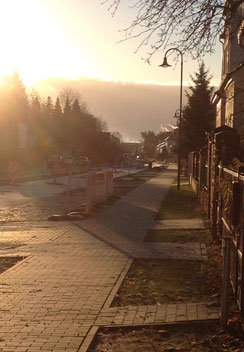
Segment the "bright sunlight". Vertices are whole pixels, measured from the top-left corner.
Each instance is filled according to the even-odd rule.
[[[0,38],[1,53],[0,60],[0,77],[6,74],[11,74],[14,70],[18,70],[24,82],[27,86],[40,79],[52,76],[66,76],[71,78],[75,78],[80,75],[89,73],[89,69],[87,63],[77,53],[71,42],[59,23],[41,0],[9,0],[0,2],[0,30],[2,34]]]

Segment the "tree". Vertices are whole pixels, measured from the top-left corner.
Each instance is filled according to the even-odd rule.
[[[53,112],[53,116],[58,119],[61,119],[63,114],[62,111],[62,110],[59,98],[57,98],[55,104],[54,110]]]
[[[117,139],[120,143],[122,142],[123,138],[120,132],[118,131],[114,131],[110,134]]]
[[[68,100],[70,105],[72,105],[76,99],[80,105],[81,98],[81,94],[76,90],[72,88],[68,87],[64,87],[61,91],[59,95],[59,100],[62,107],[64,110],[65,105]]]
[[[25,87],[22,82],[17,71],[15,71],[12,75],[6,76],[2,80],[0,88],[0,126],[1,132],[0,149],[0,153],[1,163],[7,163],[11,159],[18,159],[19,149],[20,135],[20,126],[23,124],[27,124],[29,117],[29,107],[28,98],[26,92]]]
[[[199,151],[206,143],[206,132],[210,131],[214,126],[215,114],[215,110],[211,102],[211,96],[213,91],[213,87],[210,87],[210,79],[208,70],[206,68],[204,63],[199,64],[199,71],[195,73],[194,77],[191,76],[193,83],[186,95],[188,100],[187,105],[183,108],[182,125],[182,156],[187,157],[189,152],[194,151]]]
[[[160,49],[164,50],[170,46],[175,46],[180,48],[183,53],[190,54],[193,58],[200,57],[205,53],[212,53],[216,40],[223,31],[224,23],[229,20],[230,11],[244,1],[240,0],[162,0],[131,0],[130,4],[130,8],[137,13],[130,26],[124,29],[127,38],[132,37],[140,38],[140,44],[138,48],[145,45],[152,45],[146,61],[150,61],[151,56]],[[119,7],[126,0],[105,0],[109,8],[113,15],[118,11]]]
[[[81,111],[81,110],[78,99],[75,99],[71,107],[71,111],[72,115],[74,115],[76,117],[80,115]]]
[[[143,138],[144,146],[144,153],[146,157],[151,158],[155,157],[156,153],[156,147],[159,141],[158,136],[153,131],[149,130],[147,131],[141,132],[141,137]]]
[[[68,118],[71,112],[71,105],[68,97],[65,102],[64,111],[64,117]]]
[[[52,98],[49,96],[48,95],[46,102],[44,104],[44,113],[47,119],[51,118],[53,114],[54,108]]]

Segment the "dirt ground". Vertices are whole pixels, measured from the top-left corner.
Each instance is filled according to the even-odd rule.
[[[93,344],[88,351],[91,352],[218,352],[222,351],[229,352],[239,352],[240,350],[239,343],[240,345],[240,332],[237,327],[237,323],[235,321],[226,331],[219,328],[217,324],[205,324],[207,323],[195,324],[174,325],[139,328],[134,328],[106,329],[102,329],[99,331]],[[233,329],[235,329],[235,333],[233,333]]]
[[[18,262],[20,262],[18,261],[25,259],[22,257],[0,257],[0,274],[7,270],[13,266]]]
[[[221,283],[220,271],[216,270],[221,264],[221,260],[218,256],[218,252],[217,247],[212,246],[211,251],[209,248],[209,260],[203,262],[195,261],[164,259],[138,259],[133,262],[112,304],[114,306],[141,305],[195,302],[212,302],[219,306],[219,295]]]

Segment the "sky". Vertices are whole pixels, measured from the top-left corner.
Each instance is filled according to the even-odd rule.
[[[0,46],[1,50],[0,57],[0,77],[5,74],[11,74],[14,70],[18,70],[24,84],[28,87],[39,88],[41,83],[43,95],[51,89],[47,85],[45,93],[43,82],[50,83],[55,78],[74,83],[85,79],[121,84],[132,84],[152,86],[156,85],[177,86],[180,82],[180,63],[174,65],[173,59],[174,55],[168,59],[174,66],[167,69],[158,67],[163,62],[164,52],[159,52],[154,55],[150,65],[146,64],[142,59],[149,49],[145,47],[135,53],[140,41],[133,39],[121,42],[124,37],[122,29],[129,25],[135,13],[128,8],[129,1],[124,0],[124,5],[113,18],[106,4],[102,4],[102,0],[10,0],[6,1],[0,0]],[[205,57],[204,60],[213,77],[212,84],[217,86],[220,80],[221,58],[221,48],[218,44],[215,54],[210,57]],[[184,84],[189,83],[189,75],[197,71],[198,61],[184,60]],[[90,107],[99,115],[105,113],[110,109],[103,109],[98,105]],[[174,112],[178,106],[178,97],[174,96],[175,105],[166,117],[173,116]],[[90,100],[96,105],[94,97]],[[52,86],[53,93],[58,93]],[[142,99],[146,99],[146,95],[142,95]],[[110,121],[112,116],[107,116]],[[117,112],[113,110],[113,115]]]
[[[74,79],[80,76],[96,77],[101,79],[115,81],[130,81],[144,83],[179,84],[179,67],[164,69],[157,66],[162,62],[164,53],[159,53],[153,57],[151,65],[144,63],[141,58],[149,48],[144,48],[135,54],[139,41],[132,39],[122,43],[117,43],[123,38],[123,34],[120,30],[126,27],[133,17],[133,12],[127,6],[123,6],[113,19],[107,9],[108,5],[101,5],[101,0],[10,0],[6,1],[0,0],[0,28],[1,32],[0,43],[1,47],[0,64],[0,75],[11,72],[17,68],[26,85],[31,85],[38,80],[50,77],[68,77]],[[213,56],[206,59],[206,63],[214,77],[215,82],[220,79],[219,64],[220,55],[219,51]],[[189,60],[184,63],[184,81],[189,81],[189,73],[197,69],[198,64]]]

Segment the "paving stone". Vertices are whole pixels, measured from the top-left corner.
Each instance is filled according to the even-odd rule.
[[[170,171],[158,176],[133,191],[109,208],[105,209],[95,218],[79,222],[75,221],[71,223],[27,222],[3,225],[1,229],[0,244],[0,255],[13,255],[24,254],[28,257],[0,275],[1,312],[0,317],[0,336],[5,340],[0,342],[1,352],[17,351],[26,348],[31,351],[80,351],[85,352],[95,333],[97,324],[107,326],[143,324],[165,321],[165,317],[172,321],[176,321],[176,311],[169,306],[151,306],[103,308],[106,302],[119,284],[119,279],[133,257],[144,255],[149,258],[169,256],[170,250],[176,257],[182,252],[186,257],[190,254],[193,259],[202,255],[205,247],[160,247],[158,251],[152,246],[147,247],[142,241],[148,227],[150,227],[174,176],[175,172]],[[208,307],[204,312],[203,308],[196,310],[199,318],[203,315],[213,319],[219,313]],[[190,311],[186,318],[190,318],[194,313]],[[141,221],[135,221],[136,216]]]
[[[123,314],[119,313],[112,319],[110,324],[101,324],[108,327],[111,326],[122,326],[120,325],[133,326],[144,325],[153,324],[151,325],[178,322],[200,321],[205,320],[219,320],[219,310],[215,308],[209,307],[207,303],[183,303],[181,304],[168,304],[149,306],[134,306],[123,307]],[[131,307],[135,308],[134,313],[134,319],[132,319],[131,314]],[[100,321],[98,317],[96,324],[99,325]]]

